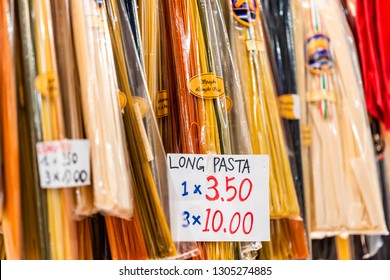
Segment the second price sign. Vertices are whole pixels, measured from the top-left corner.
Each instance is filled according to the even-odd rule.
[[[172,234],[175,241],[268,241],[270,236],[269,227],[269,157],[265,155],[205,155],[183,154],[168,154],[167,161],[169,170],[170,190],[170,217]]]

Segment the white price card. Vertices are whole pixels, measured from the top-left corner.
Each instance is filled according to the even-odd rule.
[[[67,139],[59,141],[38,142],[36,146],[40,180],[40,184],[42,188],[57,188],[76,187],[90,185],[90,145],[89,140],[70,140]]]
[[[173,154],[167,154],[167,160],[169,175],[170,217],[172,236],[175,241],[270,241],[269,191],[269,155],[225,155]]]

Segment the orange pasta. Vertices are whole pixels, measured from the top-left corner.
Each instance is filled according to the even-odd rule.
[[[12,21],[7,21],[7,19],[12,19],[12,15],[9,14],[11,6],[14,2],[0,1],[0,52],[1,56],[0,61],[0,97],[2,140],[4,180],[5,192],[4,213],[2,225],[5,241],[5,250],[7,255],[7,259],[22,259],[21,216],[20,188],[18,134],[17,109],[15,82],[15,70],[13,62],[13,52],[11,42],[12,33],[7,33],[11,30],[13,30]]]

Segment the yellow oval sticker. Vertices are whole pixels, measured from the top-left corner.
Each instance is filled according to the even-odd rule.
[[[149,108],[149,106],[147,100],[145,98],[136,96],[133,96],[132,99],[133,99],[133,103],[138,103],[142,117],[144,118],[148,112]]]
[[[52,71],[40,74],[35,78],[34,83],[35,89],[40,92],[43,96],[48,97],[53,97],[58,95],[59,93],[59,87],[58,82],[56,78],[55,72]]]
[[[126,93],[124,93],[121,91],[119,91],[118,95],[120,107],[122,111],[124,109],[127,103],[127,98],[125,94]]]
[[[227,95],[225,99],[227,111],[228,112],[232,109],[233,103],[232,99],[229,97]]]
[[[224,84],[222,78],[212,73],[206,73],[195,76],[189,80],[189,88],[191,93],[196,96],[202,98],[208,99],[212,99],[220,97],[224,94]]]

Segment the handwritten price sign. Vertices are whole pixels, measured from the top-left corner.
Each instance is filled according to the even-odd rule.
[[[268,241],[270,237],[269,226],[269,157],[265,155],[205,155],[183,154],[168,154],[167,161],[169,170],[170,190],[170,217],[172,234],[175,241]]]
[[[88,140],[64,140],[60,141],[40,142],[35,145],[36,146],[40,179],[41,188],[54,188],[75,187],[89,185],[90,183],[90,145]]]

